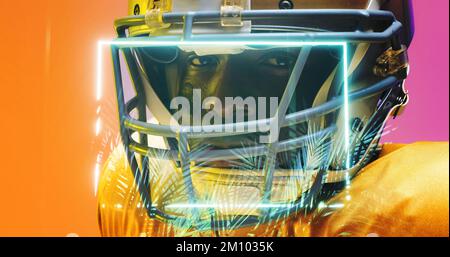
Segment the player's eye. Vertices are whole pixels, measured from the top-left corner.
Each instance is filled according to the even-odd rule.
[[[264,65],[271,66],[269,67],[284,68],[288,68],[293,66],[294,62],[294,58],[291,57],[291,56],[279,54],[274,54],[276,55],[271,55],[267,56],[263,59],[261,63]]]
[[[207,67],[216,66],[219,62],[218,58],[214,56],[192,56],[189,60],[190,64],[195,67]]]

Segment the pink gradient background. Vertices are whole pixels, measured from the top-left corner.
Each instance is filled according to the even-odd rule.
[[[410,102],[403,115],[394,120],[390,121],[387,129],[389,132],[383,139],[384,142],[407,143],[418,141],[449,141],[449,0],[414,0],[414,11],[416,28],[415,37],[410,49],[409,54],[411,66],[411,71],[410,76],[407,81],[406,86],[410,94]]]

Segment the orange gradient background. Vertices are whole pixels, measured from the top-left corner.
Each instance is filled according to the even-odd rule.
[[[93,175],[99,144],[95,137],[95,123],[97,106],[95,92],[96,52],[96,44],[99,39],[108,39],[114,36],[113,20],[119,17],[126,16],[128,1],[120,0],[58,0],[22,1],[0,0],[0,22],[1,26],[0,47],[0,85],[1,89],[0,114],[0,133],[2,137],[0,145],[0,236],[65,236],[70,233],[75,233],[81,236],[98,236],[97,210]]]

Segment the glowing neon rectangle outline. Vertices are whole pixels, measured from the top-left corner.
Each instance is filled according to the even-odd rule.
[[[293,41],[208,41],[177,41],[173,40],[169,41],[133,40],[126,40],[117,39],[115,40],[99,40],[97,43],[97,54],[96,99],[97,101],[101,101],[103,93],[103,49],[105,46],[109,47],[114,46],[122,48],[156,46],[193,46],[212,45],[241,46],[245,45],[278,46],[287,46],[291,47],[300,46],[340,46],[343,48],[344,82],[344,123],[345,130],[344,135],[346,152],[347,156],[346,161],[346,181],[347,189],[350,185],[350,178],[348,171],[350,168],[350,133],[349,100],[348,63],[348,42],[332,41],[326,42],[328,41],[311,42],[301,41],[297,42]],[[286,206],[291,206],[291,204],[278,204],[277,207]],[[173,205],[177,206],[184,206],[186,205],[181,203]]]

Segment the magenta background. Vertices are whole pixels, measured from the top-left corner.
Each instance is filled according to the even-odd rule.
[[[406,86],[410,94],[410,102],[403,115],[394,120],[389,122],[387,129],[388,133],[383,139],[384,142],[388,142],[409,143],[417,141],[449,141],[449,0],[413,0],[416,29],[415,37],[410,49],[409,54],[411,66],[411,71],[410,76],[407,81]]]

